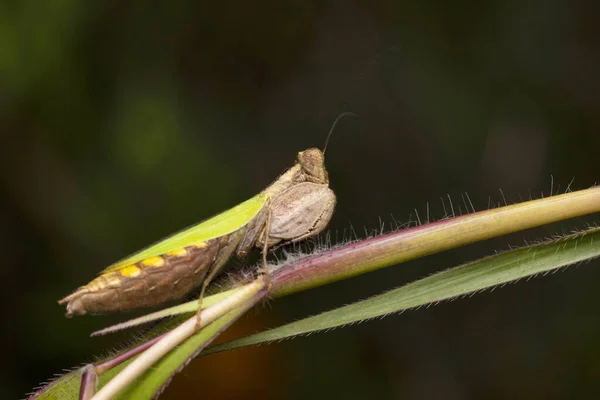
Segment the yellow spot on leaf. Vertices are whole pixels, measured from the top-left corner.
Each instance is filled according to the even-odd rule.
[[[165,252],[165,256],[172,257],[184,257],[188,255],[188,253],[186,249],[185,248],[181,248],[176,250],[170,251],[166,253]]]
[[[134,277],[139,276],[141,272],[140,268],[139,268],[134,265],[130,265],[125,267],[119,270],[120,275],[126,277]]]
[[[206,241],[198,241],[196,242],[191,244],[190,246],[196,247],[199,248],[203,248],[207,246]]]
[[[157,257],[151,257],[141,261],[141,264],[146,267],[160,267],[164,266],[165,262],[163,258],[159,256],[155,256]]]

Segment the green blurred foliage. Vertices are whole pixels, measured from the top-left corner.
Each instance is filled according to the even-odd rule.
[[[340,201],[332,225],[333,238],[349,238],[351,224],[358,233],[391,224],[390,212],[402,223],[424,217],[429,203],[431,216],[440,219],[451,206],[438,200],[450,193],[456,213],[466,211],[460,194],[467,191],[478,209],[504,202],[500,187],[509,203],[551,192],[565,189],[574,176],[573,188],[588,187],[598,180],[597,155],[600,145],[598,99],[600,57],[597,22],[592,3],[563,1],[411,2],[389,1],[196,2],[183,0],[161,3],[6,0],[0,3],[0,130],[4,150],[0,159],[0,226],[3,329],[0,398],[16,398],[59,371],[87,361],[128,337],[87,338],[89,331],[119,320],[124,316],[88,317],[66,320],[55,301],[94,276],[100,269],[126,254],[254,195],[292,163],[296,151],[321,145],[332,121],[341,111],[350,110],[362,117],[343,121],[334,134],[327,155],[331,181]],[[342,397],[420,398],[593,398],[599,396],[598,371],[600,319],[594,305],[598,269],[590,265],[458,302],[283,344],[216,355],[192,363],[164,394],[164,399],[206,397],[315,398]],[[486,242],[280,300],[246,321],[249,332],[346,303],[491,252],[583,225],[586,219]]]

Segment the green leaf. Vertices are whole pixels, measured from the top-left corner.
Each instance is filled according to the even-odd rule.
[[[32,394],[28,399],[45,400],[65,400],[78,399],[79,397],[80,385],[82,373],[84,372],[85,367],[83,367],[72,371],[62,376],[50,383],[41,390],[43,391]]]
[[[226,314],[183,343],[164,357],[137,380],[119,395],[116,399],[129,400],[142,400],[151,399],[166,385],[173,375],[186,365],[188,360],[194,357],[199,351],[205,347],[224,330],[241,316],[245,312],[246,308],[234,310]],[[101,383],[105,382],[112,378],[115,374],[106,374],[101,377]]]
[[[199,351],[207,345],[225,329],[245,312],[246,308],[239,308],[226,314],[212,323],[164,357],[133,384],[124,390],[116,399],[141,400],[152,399],[159,390],[164,387],[173,374],[185,365],[187,360],[191,358]],[[81,379],[82,374],[85,368],[81,368],[61,377],[47,386],[43,392],[32,395],[29,399],[44,400],[74,400],[79,398]],[[133,359],[123,363],[103,374],[99,378],[99,388],[112,379],[134,360]]]
[[[210,307],[203,310],[203,320],[209,324],[196,333],[194,327],[196,318],[189,318],[175,327],[169,334],[179,331],[176,336],[181,339],[170,340],[171,345],[162,346],[164,355],[150,367],[145,367],[141,376],[136,374],[135,379],[131,384],[124,384],[122,379],[117,385],[113,379],[132,363],[146,354],[142,353],[101,373],[106,367],[99,364],[85,366],[66,375],[49,384],[38,392],[31,395],[29,399],[63,400],[79,398],[82,376],[86,368],[90,368],[92,374],[96,375],[95,371],[99,372],[97,396],[104,398],[146,400],[154,398],[168,383],[172,377],[203,349],[213,341],[219,334],[262,299],[266,293],[264,282],[258,280],[229,292],[230,295]],[[106,393],[101,394],[104,390],[100,390],[110,382],[113,390],[117,388],[113,395]],[[162,344],[162,339],[166,339],[167,335],[152,346],[147,352]],[[155,334],[150,333],[149,337]]]
[[[101,386],[107,384],[96,393],[95,398],[102,399],[136,399],[145,400],[154,398],[168,383],[174,374],[180,370],[193,358],[216,338],[219,334],[262,299],[266,293],[265,281],[258,279],[241,288],[237,293],[202,311],[202,320],[209,324],[198,332],[195,328],[196,320],[195,316],[182,323],[163,337],[150,348],[128,363],[131,368],[124,370],[126,366],[121,366],[117,371],[111,370],[109,374],[102,374],[100,382]],[[113,378],[120,371],[124,372]]]
[[[444,271],[371,298],[329,311],[263,332],[208,348],[203,355],[255,344],[280,340],[295,336],[334,328],[441,301],[476,292],[502,284],[549,271],[600,256],[600,228],[595,228],[560,239],[511,251],[486,258]]]

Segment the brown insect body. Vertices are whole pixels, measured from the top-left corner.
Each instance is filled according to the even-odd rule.
[[[107,270],[94,280],[58,302],[67,304],[67,316],[90,313],[99,314],[151,306],[182,297],[196,287],[202,285],[202,294],[208,284],[235,252],[242,259],[255,247],[265,250],[275,246],[306,239],[321,232],[330,221],[336,202],[335,194],[329,187],[328,175],[325,169],[323,152],[315,148],[298,153],[297,162],[262,193],[266,196],[265,206],[246,224],[233,232],[202,242],[196,243],[113,270]]]

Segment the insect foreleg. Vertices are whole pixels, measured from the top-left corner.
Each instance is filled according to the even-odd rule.
[[[270,285],[270,275],[267,266],[267,257],[269,250],[273,248],[279,240],[271,238],[270,235],[273,217],[273,213],[270,207],[270,201],[264,208],[246,228],[246,232],[237,250],[238,257],[243,258],[255,247],[260,248],[262,253],[262,271],[259,272],[265,277],[267,289]]]
[[[258,239],[262,237],[268,217],[270,201],[266,201],[263,209],[245,226],[245,234],[236,251],[237,258],[244,259],[252,251],[254,247],[262,247]]]

